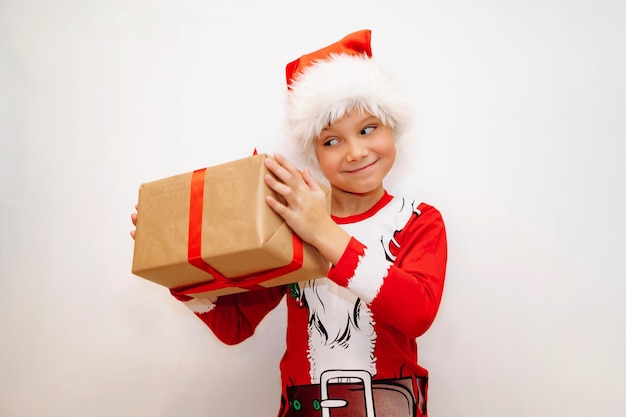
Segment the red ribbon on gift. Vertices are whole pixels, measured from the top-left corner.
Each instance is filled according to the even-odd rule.
[[[171,290],[173,294],[190,294],[206,292],[218,289],[236,287],[248,290],[266,288],[258,284],[270,279],[293,272],[301,268],[303,263],[303,244],[301,240],[296,234],[292,232],[292,244],[293,250],[291,262],[284,266],[264,271],[231,278],[227,277],[215,269],[202,258],[202,225],[204,194],[205,168],[192,172],[189,218],[188,257],[189,264],[208,273],[213,276],[213,280],[185,287],[181,287]]]

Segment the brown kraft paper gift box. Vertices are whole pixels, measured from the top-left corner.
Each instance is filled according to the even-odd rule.
[[[272,195],[279,198],[264,182],[263,176],[269,172],[264,165],[265,153],[142,184],[139,189],[138,212],[132,268],[132,273],[170,289],[176,294],[183,294],[198,298],[216,296],[292,283],[325,276],[330,266],[315,248],[301,241],[280,217],[265,203],[265,196]],[[327,209],[330,210],[330,190],[323,186],[327,196]]]

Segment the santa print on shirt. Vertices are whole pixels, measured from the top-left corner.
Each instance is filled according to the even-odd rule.
[[[257,325],[280,301],[286,291],[288,312],[287,347],[280,364],[283,393],[280,416],[289,416],[296,405],[288,394],[289,388],[319,384],[324,372],[350,370],[367,372],[375,382],[408,380],[413,389],[410,409],[405,415],[426,416],[428,372],[417,363],[417,338],[429,328],[435,318],[442,296],[447,256],[445,227],[440,214],[433,206],[385,194],[382,199],[368,211],[357,216],[333,219],[353,237],[341,258],[330,270],[327,277],[281,287],[223,296],[203,304],[197,300],[188,301],[187,305],[209,326],[220,340],[230,344],[238,343],[253,334]],[[378,400],[375,415],[385,417],[385,413]],[[339,382],[358,382],[348,376]]]

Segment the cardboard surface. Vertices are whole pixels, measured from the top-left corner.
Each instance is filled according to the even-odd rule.
[[[132,270],[133,274],[184,294],[196,297],[214,296],[291,283],[326,276],[329,266],[316,249],[302,242],[302,266],[286,274],[278,273],[297,257],[299,245],[289,227],[265,202],[267,194],[276,195],[264,182],[263,177],[268,172],[263,162],[267,155],[260,154],[214,166],[195,172],[190,172],[142,184],[139,189],[138,212]],[[207,267],[197,267],[190,263],[190,244],[198,246],[201,259],[195,263],[207,263]],[[194,227],[194,213],[198,213],[199,223]],[[328,211],[330,209],[330,191],[324,188],[327,192]],[[192,182],[201,195],[192,194]],[[250,284],[260,280],[259,274],[268,276],[255,283],[259,286]]]

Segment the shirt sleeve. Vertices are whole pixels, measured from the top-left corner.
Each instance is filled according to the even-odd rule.
[[[420,215],[412,217],[402,230],[398,231],[394,236],[393,244],[397,249],[395,259],[391,259],[380,251],[371,250],[353,237],[338,263],[329,270],[328,277],[336,283],[349,289],[363,300],[378,317],[410,337],[417,337],[423,334],[431,325],[437,313],[442,297],[447,261],[447,240],[444,222],[438,210],[431,206],[420,204]]]
[[[193,311],[195,315],[207,325],[219,340],[226,344],[231,345],[237,344],[245,340],[254,334],[256,328],[263,318],[279,304],[286,291],[284,285],[270,288],[249,291],[228,295],[224,295],[211,299],[198,299],[182,295],[173,295]]]

